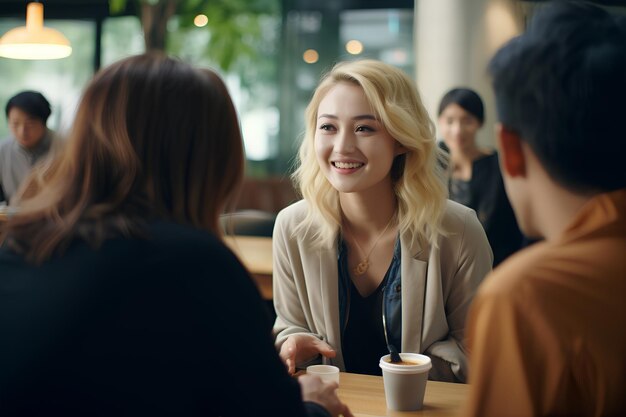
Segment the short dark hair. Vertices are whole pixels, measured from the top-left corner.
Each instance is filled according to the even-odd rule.
[[[49,102],[41,93],[34,91],[22,91],[9,99],[6,105],[5,111],[7,118],[11,109],[15,107],[18,108],[31,116],[40,119],[45,125],[51,113],[51,108]]]
[[[439,117],[447,107],[452,104],[456,104],[472,115],[482,124],[484,123],[484,105],[482,100],[478,93],[471,89],[459,87],[450,90],[444,95],[440,102],[438,112]]]
[[[538,9],[525,33],[511,40],[496,53],[489,65],[496,101],[499,120],[507,128],[517,133],[529,145],[551,177],[561,185],[575,192],[602,192],[626,187],[626,171],[623,164],[626,146],[626,130],[621,122],[624,118],[624,102],[626,98],[626,18],[609,13],[600,7],[583,2],[553,1]]]

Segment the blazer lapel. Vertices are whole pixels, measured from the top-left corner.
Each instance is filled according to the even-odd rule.
[[[402,352],[421,352],[421,346],[423,327],[423,317],[425,300],[427,268],[428,264],[428,248],[424,249],[418,242],[410,242],[401,235],[401,264],[402,306]]]
[[[333,364],[344,370],[343,358],[341,352],[341,334],[339,312],[338,289],[338,272],[337,245],[336,240],[331,248],[321,248],[319,257],[320,261],[319,266],[320,288],[321,301],[325,320],[324,324],[328,338],[327,342],[337,351],[337,357],[332,360]]]

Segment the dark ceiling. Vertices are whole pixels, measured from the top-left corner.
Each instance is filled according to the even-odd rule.
[[[44,5],[45,17],[50,18],[77,19],[102,19],[110,15],[109,11],[108,0],[40,0]],[[298,8],[304,9],[319,8],[321,4],[328,2],[341,9],[389,7],[393,2],[393,7],[411,7],[415,0],[291,0],[281,0],[289,9]],[[0,17],[20,17],[24,16],[26,4],[34,0],[0,0]],[[626,0],[596,0],[590,2],[610,6],[621,6],[626,7]],[[128,0],[127,14],[133,14],[134,0]],[[532,2],[541,2],[550,0],[528,0]]]
[[[44,14],[46,18],[79,19],[101,19],[110,16],[108,0],[42,0],[44,7]],[[26,4],[34,0],[0,0],[0,16],[5,17],[21,17],[25,16]],[[129,11],[131,10],[133,1],[129,0]]]

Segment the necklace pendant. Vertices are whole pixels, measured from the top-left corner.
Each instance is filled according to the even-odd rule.
[[[353,268],[353,271],[354,275],[359,276],[363,275],[368,269],[369,267],[369,260],[366,258],[358,264],[357,265],[357,266]]]

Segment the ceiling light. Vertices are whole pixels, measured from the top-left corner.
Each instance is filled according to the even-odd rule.
[[[70,55],[72,51],[70,44],[66,37],[60,32],[54,29],[48,28],[43,26],[43,4],[36,2],[32,2],[27,5],[26,18],[26,26],[15,28],[5,33],[0,39],[0,56],[15,59],[28,59],[32,60],[43,59],[55,59],[64,58]]]

